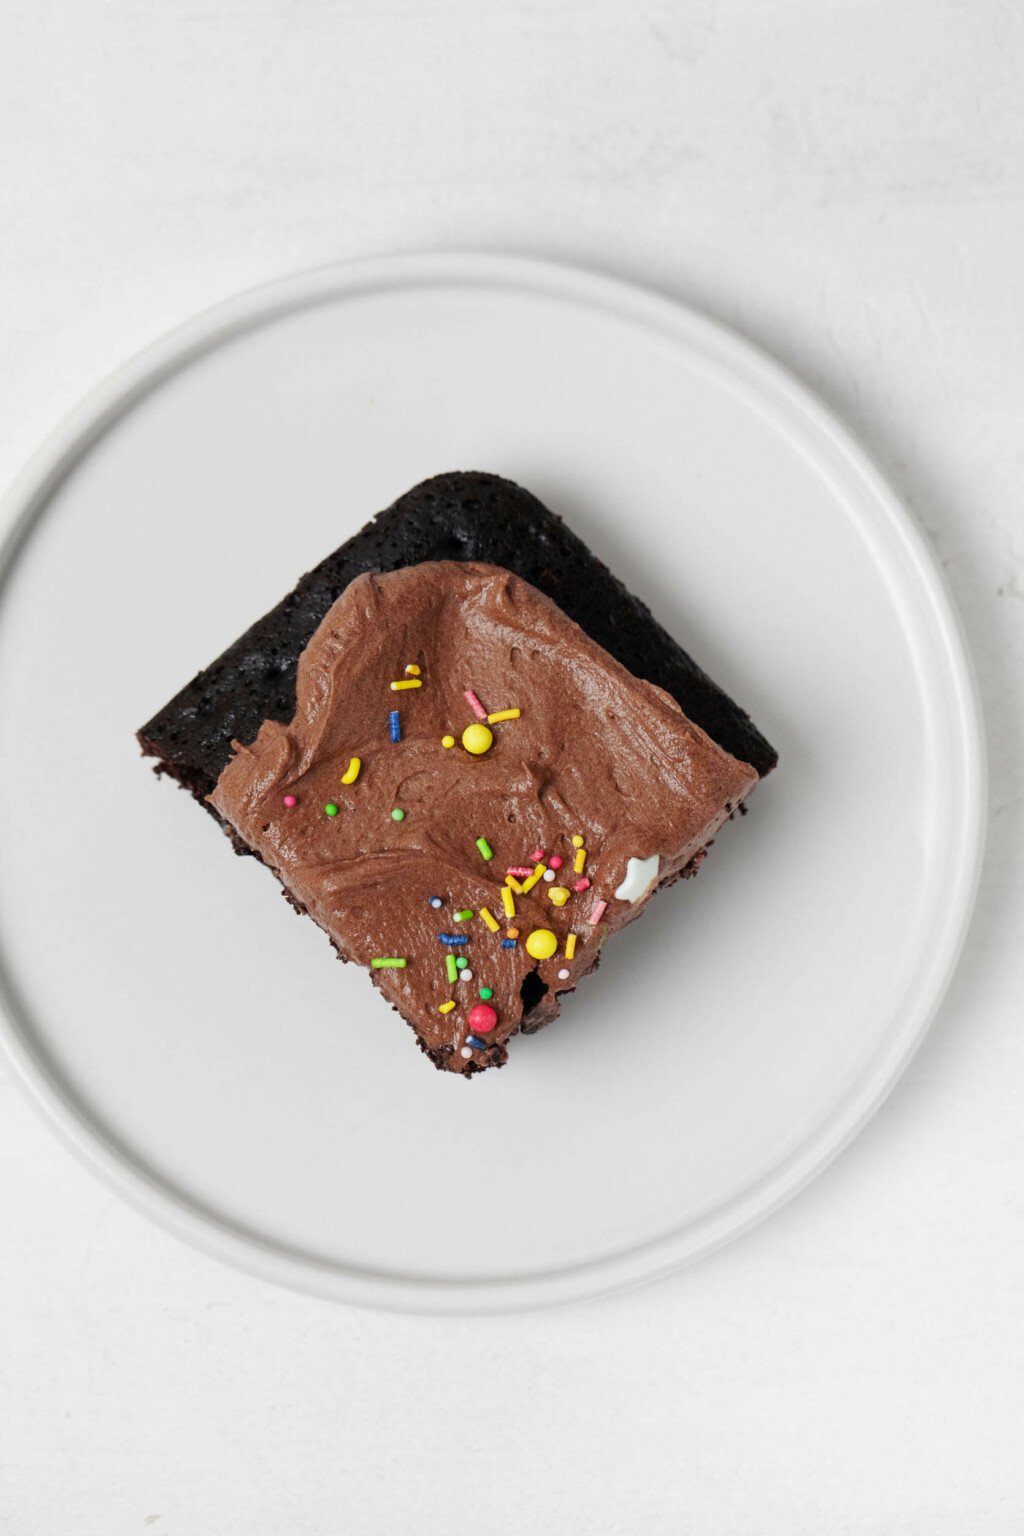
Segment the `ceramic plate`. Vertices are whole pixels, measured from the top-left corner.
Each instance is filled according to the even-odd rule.
[[[437,256],[373,261],[306,274],[234,300],[170,336],[107,381],[43,449],[10,494],[0,621],[0,945],[8,1054],[56,1126],[107,1181],[173,1230],[267,1278],[356,1303],[440,1311],[480,1311],[564,1300],[653,1277],[735,1236],[792,1194],[853,1135],[892,1087],[932,1018],[957,958],[976,883],[983,791],[977,712],[958,629],[932,557],[903,507],[843,429],[797,382],[747,343],[676,303],[592,274],[503,258]],[[339,965],[320,931],[293,916],[263,868],[232,856],[215,823],[140,760],[133,733],[171,694],[378,508],[427,475],[461,467],[510,475],[559,512],[758,723],[782,754],[779,768],[718,840],[699,877],[660,896],[540,1036],[514,1041],[508,1068],[471,1082],[436,1073],[360,971]]]

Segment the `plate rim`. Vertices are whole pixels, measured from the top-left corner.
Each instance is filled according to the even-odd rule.
[[[61,1139],[111,1190],[172,1234],[250,1274],[314,1296],[385,1310],[438,1314],[487,1314],[525,1310],[630,1288],[681,1268],[745,1233],[798,1193],[848,1146],[894,1089],[934,1020],[958,963],[974,910],[983,859],[987,799],[985,752],[976,682],[960,619],[939,562],[908,508],[846,425],[813,391],[765,350],[716,319],[659,290],[582,266],[516,255],[455,251],[364,257],[311,268],[242,290],[171,329],[106,375],[48,435],[0,499],[0,602],[17,569],[19,557],[58,488],[99,439],[166,378],[248,328],[333,298],[351,298],[362,292],[445,286],[502,287],[567,299],[649,326],[676,343],[700,349],[772,406],[771,419],[781,428],[787,416],[798,437],[827,452],[898,542],[924,599],[945,659],[944,693],[959,752],[956,770],[961,816],[949,862],[956,878],[946,889],[945,922],[913,981],[917,1002],[907,1005],[871,1062],[829,1117],[775,1166],[715,1209],[652,1241],[586,1263],[504,1279],[463,1282],[372,1271],[327,1262],[277,1246],[189,1199],[114,1140],[72,1095],[32,1041],[31,1026],[0,942],[0,1044],[14,1069],[13,1076]]]

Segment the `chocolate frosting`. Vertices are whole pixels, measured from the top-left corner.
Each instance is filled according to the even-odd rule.
[[[299,661],[296,714],[289,725],[265,720],[252,744],[238,744],[209,798],[215,809],[280,878],[290,896],[327,932],[341,956],[368,967],[374,958],[406,959],[405,968],[372,969],[372,980],[409,1023],[436,1065],[469,1074],[505,1061],[507,1038],[558,1013],[556,994],[570,990],[595,963],[604,940],[638,915],[654,890],[681,875],[758,780],[754,769],[728,755],[686,717],[668,693],[631,675],[540,592],[502,568],[472,563],[434,562],[355,579],[328,612]],[[539,880],[527,895],[514,895],[515,917],[506,917],[500,892],[507,868],[532,866],[537,848],[564,861],[553,881]],[[490,724],[493,744],[480,756],[462,747],[462,732],[478,718],[464,696],[470,689],[491,713],[519,708],[520,717]],[[653,883],[633,901],[616,898],[630,864],[657,856]],[[491,988],[497,1024],[466,1047],[480,987]],[[550,929],[559,942],[552,958],[533,959],[525,941],[535,929]],[[448,980],[448,954],[466,956],[473,979]],[[421,687],[391,691],[392,681],[409,682],[408,665],[419,668]],[[575,872],[573,835],[583,836],[585,867]],[[355,782],[341,783],[353,756],[362,760]],[[398,710],[401,740],[390,740],[389,718]],[[571,892],[560,909],[549,897],[554,886]],[[484,907],[501,926],[493,933],[479,914]],[[568,934],[577,934],[574,959],[564,956]],[[596,925],[589,920],[601,901],[607,904]],[[514,943],[502,945],[509,927],[519,930]],[[486,861],[477,839],[494,853]]]

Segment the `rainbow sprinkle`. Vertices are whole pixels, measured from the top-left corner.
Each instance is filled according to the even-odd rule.
[[[407,962],[406,958],[400,957],[376,957],[371,960],[371,968],[378,969],[403,969],[407,967]]]
[[[509,949],[516,947],[516,940],[514,939],[505,938],[501,940],[501,947]]]
[[[514,899],[512,890],[507,885],[502,887],[500,892],[503,906],[506,917],[510,919],[516,915]]]
[[[587,854],[587,850],[581,846],[576,853],[574,860],[574,872],[577,874],[582,874],[586,862]]]
[[[401,740],[401,731],[399,710],[393,710],[389,712],[389,724],[390,738],[391,742],[396,743]]]
[[[575,932],[570,932],[566,938],[565,949],[565,955],[567,959],[573,959],[577,941],[577,936]]]
[[[454,1000],[450,1000],[438,1006],[438,1012],[442,1014],[446,1014],[452,1011],[456,1005]]]
[[[470,920],[474,915],[473,909],[462,909],[455,912],[454,919],[461,922]]]
[[[481,721],[486,721],[488,717],[487,711],[485,710],[475,692],[471,689],[466,689],[463,695],[477,719]]]
[[[598,900],[592,910],[588,920],[591,926],[596,926],[600,921],[607,907],[607,902],[603,900]]]
[[[411,678],[406,680],[392,681],[390,687],[392,691],[401,691],[417,689],[423,686],[421,679],[415,678]]]
[[[482,907],[479,911],[479,915],[491,932],[499,932],[500,925],[491,912],[486,907]]]
[[[486,862],[493,858],[493,853],[486,839],[481,836],[475,840],[475,845]]]
[[[421,672],[420,667],[414,663],[410,663],[405,666],[404,670],[407,675],[414,677],[419,677]]]
[[[453,935],[439,932],[438,937],[440,943],[448,945],[461,945],[470,941],[468,935]]]
[[[590,886],[591,882],[587,876],[575,881],[572,888],[575,893],[584,893]]]
[[[357,779],[359,775],[361,767],[361,759],[357,756],[353,756],[350,760],[349,764],[345,772],[341,777],[341,784],[346,785],[354,783]]]
[[[520,718],[521,711],[517,708],[514,708],[492,713],[486,716],[488,725]]]
[[[523,866],[514,866],[507,869],[506,874],[508,876],[523,878],[529,877],[533,872],[531,867]]]
[[[473,1049],[480,1050],[486,1049],[488,1043],[476,1035],[470,1034],[466,1036],[466,1045]]]
[[[523,887],[516,878],[514,874],[506,874],[505,883],[508,888],[517,894],[523,894]],[[530,871],[524,871],[528,876]]]
[[[447,979],[450,983],[456,982],[458,978],[458,970],[454,956],[450,953],[445,956],[446,973]]]

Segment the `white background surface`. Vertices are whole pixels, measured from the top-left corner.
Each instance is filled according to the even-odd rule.
[[[779,1216],[707,1263],[643,1293],[555,1313],[486,1321],[375,1317],[276,1292],[186,1250],[109,1197],[52,1139],[11,1082],[0,1079],[0,1529],[22,1536],[376,1531],[1013,1532],[1024,1524],[1024,1477],[1014,1416],[1024,1378],[1024,1064],[1020,830],[1024,320],[1023,18],[1010,4],[615,3],[257,4],[6,4],[0,8],[0,476],[8,480],[45,430],[106,370],[161,329],[235,288],[295,266],[383,249],[467,245],[570,257],[651,281],[737,325],[793,366],[859,431],[932,534],[961,608],[988,717],[993,829],[977,918],[958,977],[928,1043],[884,1111],[842,1160]]]

